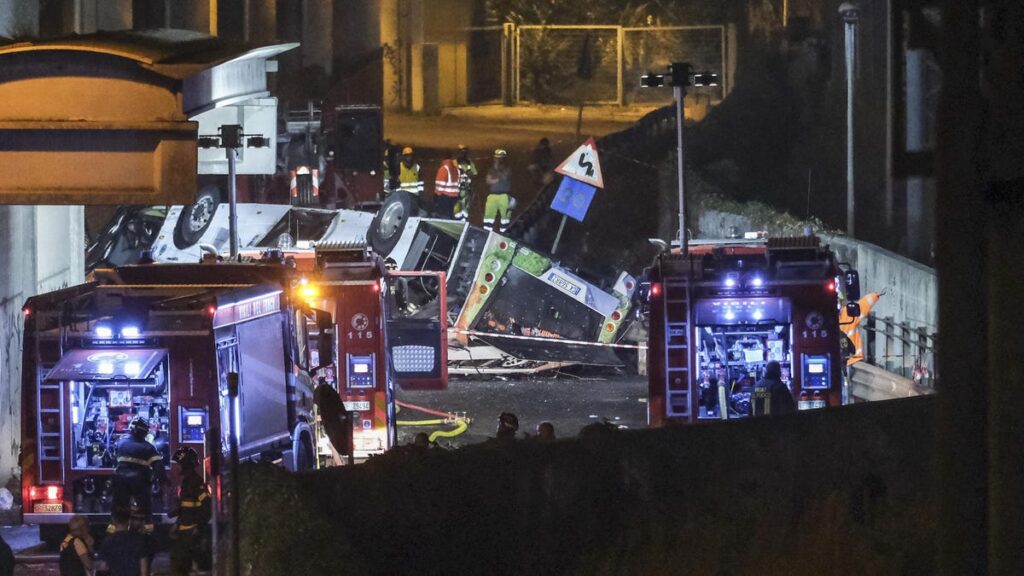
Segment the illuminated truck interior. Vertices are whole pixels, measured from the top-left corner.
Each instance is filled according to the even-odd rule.
[[[783,382],[792,389],[791,365],[792,357],[791,304],[788,299],[773,297],[749,297],[745,298],[719,298],[699,301],[695,306],[695,319],[699,391],[700,399],[699,418],[717,418],[721,416],[718,390],[710,385],[714,383],[724,388],[730,418],[748,416],[751,411],[751,396],[755,383],[763,378],[765,366],[770,361],[780,362]]]

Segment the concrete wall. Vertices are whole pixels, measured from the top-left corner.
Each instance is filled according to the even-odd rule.
[[[0,0],[0,37],[11,37],[37,34],[39,26],[39,0]]]
[[[550,444],[522,441],[507,445],[491,443],[450,451],[401,448],[361,465],[296,476],[272,467],[247,467],[243,476],[243,554],[254,575],[283,573],[334,574],[343,565],[360,574],[434,574],[457,569],[471,574],[702,575],[784,574],[792,576],[934,574],[935,525],[929,490],[932,479],[934,396],[842,407],[827,411],[675,429],[606,432]]]
[[[80,283],[84,280],[84,209],[79,206],[0,206],[0,260],[3,264],[3,272],[0,276],[0,381],[0,486],[5,485],[16,472],[20,447],[21,399],[21,353],[23,318],[22,307],[28,296]]]
[[[911,331],[923,329],[930,335],[938,333],[938,280],[934,269],[867,242],[818,231],[820,235],[835,251],[840,262],[848,263],[860,273],[862,293],[887,291],[870,312],[875,319],[887,319],[897,324],[906,324]],[[694,203],[695,211],[689,217],[696,238],[727,238],[732,228],[741,233],[749,231],[767,231],[774,236],[801,235],[806,225],[820,231],[820,223],[808,223],[760,204],[730,205],[724,210],[715,209],[716,200],[706,198]],[[927,383],[935,375],[935,355],[900,339],[904,335],[918,342],[918,335],[906,335],[903,329],[878,325],[878,329],[888,329],[894,336],[880,334],[871,340],[863,330],[865,323],[861,325],[865,347],[872,346],[875,363],[893,372],[911,376],[915,362],[919,360],[930,373],[923,375]]]

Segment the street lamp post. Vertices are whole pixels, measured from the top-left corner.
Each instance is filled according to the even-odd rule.
[[[231,260],[237,260],[239,256],[239,244],[237,210],[237,182],[236,163],[238,150],[244,147],[270,147],[269,139],[260,134],[244,134],[241,125],[221,125],[218,135],[199,136],[198,143],[199,148],[225,148],[228,165],[229,207],[229,236],[230,256]]]
[[[684,151],[684,100],[689,86],[716,86],[718,82],[718,75],[710,72],[694,73],[690,63],[674,63],[669,66],[668,74],[656,74],[649,72],[641,77],[641,87],[652,88],[664,86],[666,76],[670,77],[669,82],[673,89],[675,108],[677,140],[677,157],[678,161],[677,178],[679,213],[679,225],[678,238],[681,248],[684,253],[688,252],[688,242],[686,228],[685,160]]]
[[[844,21],[845,37],[845,56],[847,99],[847,236],[853,237],[855,233],[854,141],[854,116],[855,40],[856,28],[859,18],[859,9],[857,5],[851,2],[843,2],[838,10]]]

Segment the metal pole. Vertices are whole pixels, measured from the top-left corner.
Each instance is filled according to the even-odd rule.
[[[677,172],[679,204],[679,230],[678,237],[681,249],[685,255],[688,251],[686,224],[685,191],[685,183],[684,136],[684,101],[686,93],[684,86],[673,86],[676,108],[677,140],[678,168]]]
[[[228,163],[229,209],[230,257],[232,261],[237,261],[239,257],[239,239],[238,230],[237,207],[236,156],[237,150],[233,148],[226,148]]]
[[[838,8],[845,21],[845,53],[847,96],[847,235],[851,237],[855,236],[855,204],[854,169],[854,103],[855,29],[858,18],[858,9],[853,3],[845,2]]]
[[[215,428],[207,430],[204,438],[206,454],[210,461],[211,511],[211,544],[210,548],[211,558],[211,575],[216,576],[221,576],[219,557],[220,530],[221,478],[220,460],[222,456],[221,438],[219,429]]]
[[[230,575],[235,576],[240,576],[240,490],[239,441],[237,425],[240,420],[237,403],[239,395],[239,375],[232,371],[227,378],[228,388],[230,423],[230,433],[229,438],[231,477],[231,495],[229,503],[229,509],[231,529],[230,552]]]
[[[559,227],[552,247],[551,254],[554,255],[556,251],[564,228],[567,218],[564,214]]]

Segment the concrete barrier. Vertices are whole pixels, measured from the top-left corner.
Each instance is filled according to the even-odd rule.
[[[298,475],[270,467],[246,467],[244,553],[251,574],[279,574],[298,564],[306,574],[333,574],[350,565],[360,574],[466,573],[509,574],[730,574],[845,575],[934,573],[934,512],[928,490],[932,476],[934,396],[847,406],[831,410],[686,428],[634,431],[594,430],[587,438],[544,444],[531,441],[477,445],[454,451],[400,448],[360,466]],[[310,541],[322,550],[312,555]]]
[[[889,371],[910,377],[917,362],[926,374],[924,381],[931,382],[936,370],[931,337],[938,332],[937,276],[934,269],[872,244],[823,231],[818,233],[835,251],[840,262],[846,262],[859,271],[863,293],[887,291],[870,312],[877,322],[861,322],[862,337],[870,360]],[[727,237],[730,232],[766,231],[773,236],[789,236],[803,234],[804,221],[759,204],[731,206],[743,212],[716,209],[714,199],[695,202],[697,207],[693,219],[697,223],[696,236],[707,238]],[[866,331],[870,324],[876,324],[873,336],[869,336]]]

